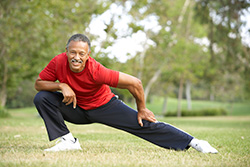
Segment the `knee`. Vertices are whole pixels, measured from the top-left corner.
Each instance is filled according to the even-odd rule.
[[[161,122],[155,122],[157,123],[146,121],[147,120],[143,120],[143,124],[144,126],[143,127],[151,129],[164,129],[168,127],[169,125],[165,123]]]
[[[49,92],[45,91],[41,91],[39,92],[35,95],[35,96],[33,101],[35,105],[39,104],[45,100],[45,98],[46,100],[49,95]]]

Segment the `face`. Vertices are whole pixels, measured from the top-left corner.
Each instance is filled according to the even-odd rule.
[[[77,41],[71,41],[69,44],[68,49],[66,48],[67,57],[68,57],[69,66],[72,71],[77,73],[83,71],[83,70],[85,67],[87,61],[89,57],[90,52],[89,51],[88,53],[89,49],[87,42]]]

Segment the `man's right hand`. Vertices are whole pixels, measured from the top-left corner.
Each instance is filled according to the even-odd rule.
[[[72,103],[73,101],[73,108],[77,108],[76,107],[77,102],[75,93],[69,85],[65,83],[60,83],[59,86],[61,90],[64,97],[65,98],[61,101],[64,103],[66,103],[66,105],[68,105]]]
[[[38,76],[35,83],[35,89],[38,91],[43,91],[41,90],[48,91],[52,91],[52,92],[61,90],[64,97],[64,98],[62,102],[66,103],[66,105],[68,105],[73,102],[73,108],[76,108],[76,102],[77,104],[75,92],[72,89],[68,84],[64,83],[60,83],[52,81],[49,81],[43,80]]]

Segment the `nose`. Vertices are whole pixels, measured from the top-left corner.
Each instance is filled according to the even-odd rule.
[[[74,57],[74,59],[79,60],[80,58],[79,53],[76,53]]]

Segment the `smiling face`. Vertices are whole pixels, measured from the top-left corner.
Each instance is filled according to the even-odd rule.
[[[90,53],[88,44],[86,43],[88,42],[76,41],[71,41],[66,49],[67,56],[68,58],[69,66],[71,70],[72,71],[77,73],[83,71],[83,69],[84,69]]]

